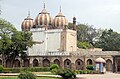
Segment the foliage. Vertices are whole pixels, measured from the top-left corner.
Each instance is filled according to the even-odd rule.
[[[94,66],[92,65],[88,65],[87,68],[89,70],[94,70]]]
[[[59,69],[59,66],[57,64],[53,64],[50,66],[50,70],[55,69]]]
[[[80,48],[86,49],[94,47],[89,43],[87,42],[81,42],[77,41],[77,46]]]
[[[38,72],[45,72],[50,71],[50,68],[48,67],[38,67],[28,68],[24,67],[22,68],[4,68],[4,71],[3,72],[9,73],[10,72],[15,73],[19,73],[21,71],[25,71]]]
[[[73,23],[68,23],[68,29],[72,29],[72,27]]]
[[[98,74],[100,72],[93,70],[75,70],[74,72],[77,74]]]
[[[63,77],[63,79],[76,79],[76,75],[75,72],[69,69],[59,69],[57,73],[55,73]]]
[[[21,72],[18,76],[19,79],[36,79],[36,76],[32,73],[25,71],[27,72]]]
[[[93,28],[94,27],[86,24],[80,24],[78,25],[77,26],[77,40],[81,42],[87,42],[94,46],[94,39],[99,35],[99,31],[97,29]]]
[[[3,72],[4,68],[1,64],[0,67],[0,73]]]
[[[96,47],[99,47],[103,49],[103,51],[120,51],[120,33],[119,35],[116,31],[115,33],[112,29],[107,30],[103,31],[102,35],[100,37],[96,43]]]
[[[33,45],[32,38],[31,36],[33,35],[29,32],[17,31],[15,27],[10,23],[3,19],[0,19],[0,54],[2,55],[2,59],[4,60],[8,58],[9,59],[10,59],[13,66],[14,61],[17,56],[21,56],[21,58],[25,58],[26,54],[27,56],[26,52],[27,48],[32,46]]]
[[[62,79],[60,78],[55,78],[43,77],[37,77],[37,79]],[[3,77],[0,79],[19,79],[16,77]]]

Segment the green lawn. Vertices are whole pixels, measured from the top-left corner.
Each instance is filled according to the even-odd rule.
[[[19,79],[16,77],[0,77],[0,79]],[[36,78],[39,79],[61,79],[59,78],[52,78],[40,77]]]

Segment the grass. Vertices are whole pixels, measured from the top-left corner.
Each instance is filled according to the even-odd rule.
[[[0,77],[0,79],[18,79],[20,78],[14,77]],[[61,79],[59,78],[51,78],[41,77],[37,77],[37,79]]]

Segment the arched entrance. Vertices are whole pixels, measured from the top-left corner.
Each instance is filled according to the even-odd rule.
[[[64,62],[64,68],[68,68],[71,69],[71,61],[68,59],[67,58]]]
[[[112,62],[109,58],[106,62],[106,70],[108,71],[112,71]]]
[[[20,67],[20,62],[17,58],[14,62],[14,67]]]
[[[38,67],[39,66],[38,61],[39,60],[35,59],[33,61],[33,67]]]
[[[55,59],[54,62],[54,64],[58,64],[56,65],[60,66],[60,61],[57,59]]]
[[[43,63],[43,67],[49,67],[50,65],[50,61],[48,59],[44,59],[42,63]]]
[[[83,70],[83,61],[81,59],[77,59],[75,63],[76,69],[79,70]]]
[[[87,61],[87,65],[92,65],[93,64],[91,59],[88,59]]]
[[[6,62],[6,67],[9,68],[11,67],[11,63],[10,59],[7,59]]]
[[[24,62],[24,67],[29,67],[30,63],[28,59],[25,59]]]
[[[2,65],[2,60],[0,60],[0,65]]]

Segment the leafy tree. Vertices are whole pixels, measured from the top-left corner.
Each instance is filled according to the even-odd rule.
[[[21,56],[23,58],[27,55],[25,50],[27,50],[27,48],[32,46],[33,44],[31,36],[32,34],[29,32],[25,32],[17,31],[15,27],[10,23],[3,19],[0,19],[0,54],[1,54],[4,61],[3,60],[3,65],[6,58],[7,59],[9,58],[11,60],[12,66],[14,62],[13,62],[17,56]]]
[[[119,35],[116,31],[115,33],[112,29],[107,30],[103,31],[102,35],[100,37],[96,43],[96,47],[99,47],[103,49],[103,51],[120,51],[120,33]]]
[[[81,42],[77,41],[77,44],[78,48],[88,49],[94,47],[88,42]]]
[[[12,43],[11,39],[11,35],[16,31],[15,27],[10,23],[3,19],[0,19],[0,54],[2,54],[2,59],[4,60],[8,57],[6,56],[11,52],[8,50],[9,48]],[[2,62],[4,63],[4,61]]]
[[[77,24],[77,40],[81,42],[87,42],[93,45],[94,47],[94,39],[99,35],[99,31],[94,28],[92,27],[94,26],[91,26],[83,24],[79,24],[78,26]]]
[[[12,34],[11,38],[12,42],[11,47],[10,45],[9,50],[11,50],[9,56],[13,62],[14,64],[14,59],[18,56],[19,56],[23,59],[25,59],[27,55],[26,50],[27,52],[28,47],[31,47],[33,44],[32,39],[31,35],[32,37],[32,33],[25,31],[17,31],[13,34]]]

